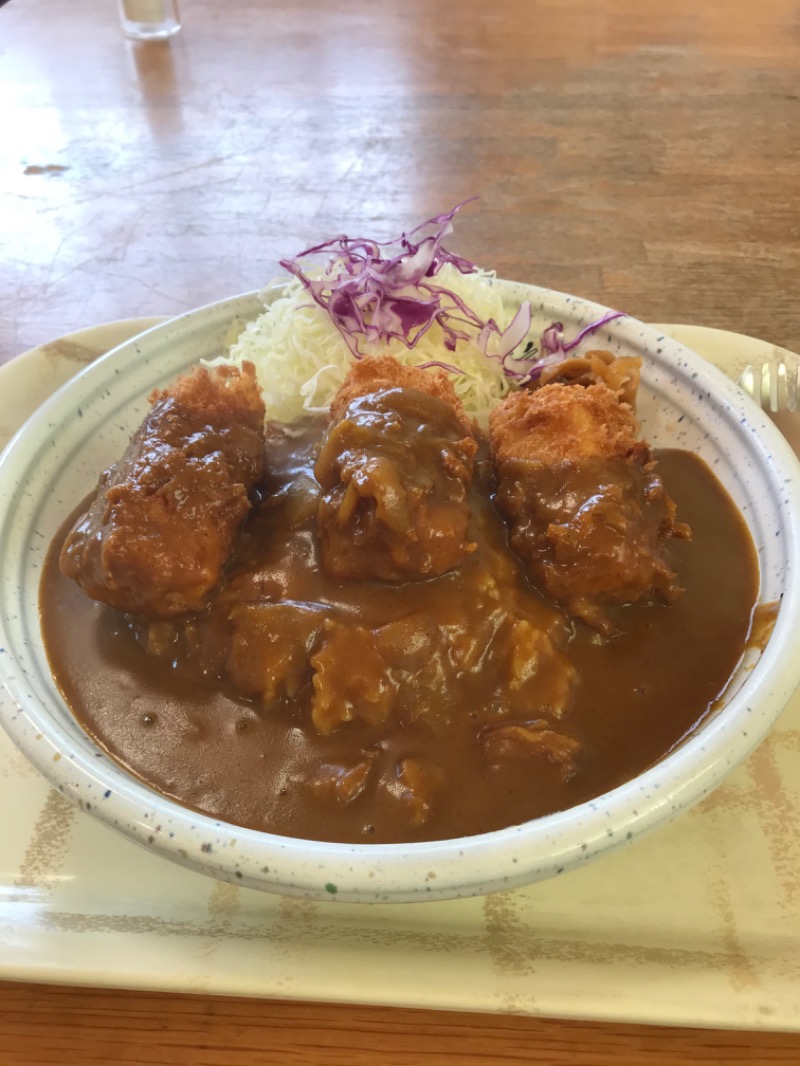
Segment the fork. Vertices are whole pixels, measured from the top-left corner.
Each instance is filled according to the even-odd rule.
[[[768,361],[759,364],[749,365],[743,370],[738,382],[739,386],[745,391],[769,414],[785,411],[797,412],[800,389],[800,365],[791,368],[783,361]]]

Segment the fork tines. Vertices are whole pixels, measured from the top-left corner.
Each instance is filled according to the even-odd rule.
[[[800,391],[800,366],[791,368],[783,362],[768,362],[763,364],[746,367],[740,378],[740,383],[765,411],[777,412],[783,410],[794,411],[798,409],[798,395]]]

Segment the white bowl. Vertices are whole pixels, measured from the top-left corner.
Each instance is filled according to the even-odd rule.
[[[2,724],[14,742],[65,797],[150,850],[212,876],[254,888],[312,898],[356,902],[420,901],[482,894],[553,876],[629,842],[701,799],[758,744],[800,681],[800,659],[794,646],[800,622],[800,465],[775,427],[731,381],[687,348],[630,318],[613,321],[591,338],[591,346],[645,357],[638,411],[645,435],[654,445],[693,449],[710,463],[744,514],[759,555],[762,601],[782,600],[772,637],[755,663],[743,664],[720,709],[674,752],[638,777],[591,802],[507,829],[468,838],[402,845],[350,845],[306,841],[243,829],[188,810],[148,788],[115,764],[79,727],[52,681],[39,630],[38,589],[41,567],[52,537],[68,512],[95,485],[98,471],[118,457],[147,409],[147,395],[198,360],[218,355],[233,320],[249,321],[263,309],[255,293],[205,307],[158,326],[111,351],[59,390],[23,427],[0,458],[0,672],[15,709],[3,713]],[[539,329],[561,320],[569,336],[603,315],[607,309],[561,293],[498,281],[510,303],[530,298]]]

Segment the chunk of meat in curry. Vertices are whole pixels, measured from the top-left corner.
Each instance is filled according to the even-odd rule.
[[[606,635],[615,630],[607,612],[609,607],[656,599],[671,603],[681,592],[666,549],[670,537],[687,538],[691,531],[676,519],[676,508],[661,482],[649,446],[637,437],[639,428],[634,412],[605,383],[584,387],[552,383],[532,392],[520,391],[509,395],[490,415],[490,436],[499,476],[496,504],[509,523],[511,545],[526,565],[529,578],[550,598]]]
[[[264,409],[251,363],[240,371],[234,368],[197,369],[176,381],[169,389],[151,394],[152,407],[121,459],[102,474],[93,500],[66,539],[61,554],[62,572],[76,581],[89,596],[124,611],[151,618],[166,618],[201,609],[219,580],[238,531],[251,509],[250,494],[261,478],[264,470]]]
[[[468,496],[478,444],[473,429],[445,375],[403,366],[388,356],[356,363],[331,406],[333,422],[323,442],[314,470],[324,493],[319,509],[318,528],[323,566],[334,577],[353,580],[376,578],[389,581],[438,576],[458,566],[476,547],[468,536],[469,516]]]

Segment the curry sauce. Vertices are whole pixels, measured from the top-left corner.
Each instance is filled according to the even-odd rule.
[[[268,472],[217,596],[205,610],[182,619],[146,623],[91,600],[59,572],[58,558],[74,516],[53,542],[41,584],[42,628],[54,676],[77,720],[116,760],[157,791],[212,817],[259,830],[318,840],[378,843],[448,838],[487,832],[572,806],[619,785],[663,757],[702,720],[725,687],[746,645],[758,589],[757,559],[746,524],[721,485],[700,458],[677,450],[657,453],[659,473],[693,537],[671,545],[671,562],[684,593],[672,604],[642,602],[609,609],[614,635],[604,636],[541,597],[508,544],[508,531],[495,506],[495,468],[479,453],[469,491],[469,543],[476,546],[452,571],[418,581],[336,580],[320,564],[316,519],[322,492],[313,472],[323,422],[310,420],[288,433],[274,429],[268,442]]]

